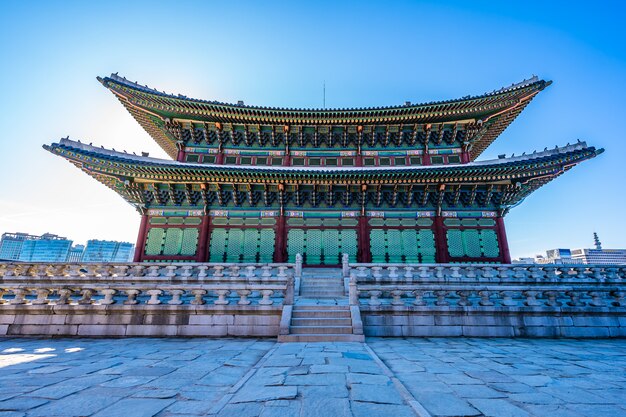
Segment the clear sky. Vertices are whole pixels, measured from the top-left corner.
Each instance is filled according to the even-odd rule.
[[[595,230],[606,248],[626,248],[626,137],[626,2],[531,1],[369,2],[297,2],[181,1],[67,2],[3,1],[0,6],[0,122],[2,126],[0,161],[0,232],[58,233],[82,243],[91,238],[135,241],[140,216],[115,193],[40,147],[66,136],[117,150],[148,151],[151,156],[166,156],[110,93],[94,79],[114,72],[160,90],[200,98],[267,106],[321,107],[324,79],[327,107],[375,106],[449,99],[491,91],[535,75],[555,82],[543,91],[480,158],[541,150],[581,139],[607,152],[577,167],[531,195],[507,216],[506,222],[512,257],[533,255],[555,247],[591,247]]]

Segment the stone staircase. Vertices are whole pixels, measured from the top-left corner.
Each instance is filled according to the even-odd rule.
[[[320,298],[343,298],[345,295],[343,278],[341,275],[341,271],[334,269],[317,269],[309,271],[303,271],[303,278],[300,289],[300,297],[305,298],[317,299]]]
[[[344,283],[341,270],[333,269],[313,269],[303,271],[300,293],[296,298],[295,306],[286,306],[283,311],[283,317],[281,321],[281,333],[278,338],[278,342],[311,342],[326,341],[359,342],[364,341],[360,313],[357,306],[350,308],[344,289]]]

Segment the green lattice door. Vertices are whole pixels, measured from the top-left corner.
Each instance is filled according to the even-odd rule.
[[[429,229],[372,229],[370,232],[370,247],[372,255],[372,262],[377,263],[435,263],[435,245],[433,232]]]
[[[145,249],[145,255],[152,256],[166,255],[175,256],[195,256],[197,248],[199,231],[195,228],[151,228],[148,233]]]
[[[356,230],[350,229],[290,229],[288,232],[287,249],[289,262],[295,262],[295,257],[297,253],[303,254],[305,263],[309,265],[336,265],[341,263],[341,258],[343,253],[347,253],[351,262],[356,262],[357,244],[357,239]]]
[[[469,257],[474,258],[497,258],[500,254],[496,231],[491,229],[467,229],[463,230],[455,229],[449,229],[447,232],[447,243],[449,256],[453,258]]]
[[[245,228],[247,229],[227,228],[214,228],[211,232],[209,254],[209,262],[240,262],[251,263],[258,262],[267,263],[272,262],[274,250],[274,243],[275,233],[273,229],[265,228],[261,229]]]

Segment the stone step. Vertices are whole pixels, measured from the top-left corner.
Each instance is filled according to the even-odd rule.
[[[294,326],[352,326],[351,317],[325,317],[323,318],[317,317],[305,318],[292,318],[291,325]]]
[[[293,334],[291,335],[281,335],[277,338],[279,342],[364,342],[364,335],[342,334]]]
[[[328,289],[326,288],[335,289],[342,289],[344,288],[343,284],[318,284],[320,285],[315,284],[311,284],[305,283],[307,284],[301,284],[300,290],[301,288],[301,290],[305,288],[310,289]]]
[[[292,311],[320,311],[324,310],[324,311],[328,310],[335,311],[350,311],[350,306],[346,305],[339,305],[341,306],[335,305],[299,305],[295,304]]]
[[[290,326],[290,334],[352,334],[352,326]]]
[[[292,319],[297,318],[295,319],[304,318],[351,318],[350,310],[331,311],[333,310],[321,311],[300,311],[294,310],[292,313]]]

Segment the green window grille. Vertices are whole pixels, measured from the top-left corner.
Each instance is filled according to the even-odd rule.
[[[482,251],[485,257],[493,258],[498,257],[500,253],[496,231],[487,229],[488,230],[481,230],[480,238]]]
[[[243,244],[242,261],[250,263],[256,262],[257,254],[259,250],[259,230],[255,229],[245,229],[243,235]]]
[[[182,243],[180,253],[181,255],[190,256],[195,255],[197,250],[199,230],[195,228],[187,228],[183,230],[182,239]]]
[[[165,240],[163,247],[163,255],[179,255],[182,242],[183,233],[181,229],[177,228],[170,228],[166,229]]]
[[[491,229],[467,229],[465,230],[451,229],[447,231],[447,244],[450,257],[469,257],[478,258],[482,257],[495,258],[499,256],[500,252],[496,231]]]
[[[229,229],[228,232],[227,239],[226,262],[241,262],[242,249],[244,237],[244,233],[242,229]]]
[[[219,228],[215,228],[211,230],[210,243],[210,254],[209,258],[210,262],[224,262],[226,253],[225,252],[227,239],[227,235],[228,229]]]
[[[294,263],[295,259],[297,253],[304,254],[305,242],[305,234],[304,230],[300,229],[290,229],[288,232],[287,249],[289,262]]]
[[[157,255],[161,254],[162,249],[163,245],[163,241],[165,236],[165,229],[161,228],[151,228],[148,233],[145,250],[145,255]]]
[[[259,262],[265,263],[269,263],[273,261],[274,250],[275,244],[275,234],[274,230],[270,229],[261,229],[260,233],[259,256]]]

